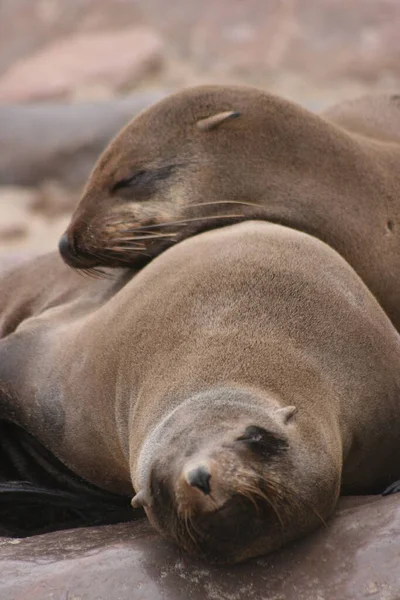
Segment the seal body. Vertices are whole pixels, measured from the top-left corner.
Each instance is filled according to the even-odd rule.
[[[242,220],[261,219],[285,225],[312,234],[336,249],[353,267],[377,298],[398,329],[400,325],[400,96],[379,95],[340,104],[318,116],[292,103],[262,91],[244,87],[206,86],[184,90],[164,99],[135,118],[114,140],[99,159],[60,246],[65,260],[74,267],[101,265],[141,265],[178,241],[201,231]]]
[[[76,474],[100,488],[122,494],[136,494],[132,505],[143,506],[152,524],[164,535],[191,553],[217,563],[232,563],[272,551],[316,528],[332,514],[340,492],[361,494],[379,492],[400,477],[399,449],[400,419],[400,336],[360,278],[338,253],[312,236],[269,223],[249,222],[198,235],[168,250],[131,279],[121,273],[116,280],[90,280],[82,303],[63,300],[25,319],[0,342],[1,417],[27,429]]]

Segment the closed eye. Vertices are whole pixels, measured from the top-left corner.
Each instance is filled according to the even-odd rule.
[[[150,170],[138,170],[128,177],[118,181],[112,186],[111,191],[112,193],[120,190],[132,188],[139,188],[143,190],[157,184],[157,182],[167,179],[177,166],[178,165],[167,165],[162,167]]]
[[[120,180],[116,183],[113,186],[111,191],[114,192],[120,189],[127,188],[132,186],[136,183],[140,181],[141,178],[146,174],[146,170],[140,170],[135,173],[129,177]]]
[[[255,453],[265,458],[271,456],[280,454],[286,451],[288,447],[287,441],[276,434],[261,427],[252,425],[247,427],[243,434],[235,440],[242,443],[243,443],[251,450]]]

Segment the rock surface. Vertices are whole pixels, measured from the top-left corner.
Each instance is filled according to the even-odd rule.
[[[133,94],[124,98],[101,102],[71,104],[53,103],[40,103],[28,105],[16,105],[0,106],[0,181],[0,185],[37,185],[47,179],[56,180],[70,186],[79,186],[85,181],[97,157],[117,131],[140,111],[163,97],[165,93],[160,91]]]
[[[78,34],[57,41],[28,58],[23,59],[11,65],[9,69],[0,79],[0,103],[21,102],[58,98],[72,98],[81,92],[82,88],[87,92],[95,87],[96,95],[111,95],[127,84],[136,85],[146,73],[162,65],[163,45],[161,38],[152,30],[134,27],[117,31]]]
[[[160,538],[145,521],[98,528],[58,532],[23,540],[0,539],[0,561],[1,565],[0,598],[4,600],[159,600],[283,600],[398,600],[400,593],[399,565],[400,561],[400,496],[395,495],[387,497],[351,498],[342,499],[339,510],[326,529],[322,528],[308,538],[273,555],[229,568],[218,568],[193,560]]]
[[[259,85],[300,100],[311,97],[340,98],[373,89],[395,89],[400,86],[400,3],[395,0],[218,0],[75,0],[0,0],[0,73],[4,73],[18,61],[20,72],[26,73],[33,55],[38,53],[51,60],[51,50],[59,47],[60,41],[77,36],[91,36],[95,33],[113,32],[116,37],[128,27],[144,27],[164,43],[164,67],[157,77],[158,85],[170,87],[187,85],[199,81],[216,81],[231,80]],[[130,86],[135,87],[138,80],[133,76]],[[79,54],[74,56],[79,68]]]
[[[56,249],[60,237],[67,226],[69,219],[69,214],[72,209],[74,196],[69,193],[62,197],[59,185],[49,183],[39,188],[33,189],[17,186],[0,186],[0,272],[4,269],[4,265],[14,264],[19,256],[23,257],[26,253],[35,254]]]

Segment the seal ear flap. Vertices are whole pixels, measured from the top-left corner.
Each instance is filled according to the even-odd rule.
[[[241,113],[236,111],[227,111],[218,113],[206,118],[200,119],[202,120],[197,121],[196,125],[199,130],[203,131],[209,131],[216,128],[222,123],[228,120],[239,117]]]
[[[281,408],[277,409],[275,414],[281,418],[283,424],[287,424],[291,419],[297,411],[297,407],[293,406],[288,406]]]
[[[131,501],[131,504],[133,508],[137,508],[146,507],[150,506],[150,503],[146,496],[145,492],[143,491],[144,490],[140,491],[135,495]]]

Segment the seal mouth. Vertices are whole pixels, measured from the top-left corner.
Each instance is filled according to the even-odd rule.
[[[153,526],[165,537],[176,543],[190,554],[213,564],[233,564],[254,556],[252,549],[263,536],[281,531],[284,521],[278,513],[273,500],[266,500],[266,493],[261,490],[259,494],[255,492],[250,494],[245,491],[235,493],[222,504],[211,511],[185,509],[181,512],[177,510],[173,495],[166,480],[156,478],[153,472],[151,489],[154,501],[150,507],[146,508],[146,512]]]
[[[222,201],[204,202],[186,206],[181,213],[169,218],[158,215],[146,216],[138,214],[138,209],[116,211],[113,215],[108,215],[104,218],[86,219],[86,232],[84,238],[80,230],[79,237],[84,239],[84,243],[78,243],[75,235],[78,225],[84,221],[81,215],[74,225],[70,225],[59,244],[60,253],[66,263],[77,270],[100,266],[109,267],[141,267],[165,250],[180,241],[206,231],[234,224],[249,219],[266,220],[265,211],[258,204],[236,201]],[[90,225],[90,235],[87,229]]]
[[[188,552],[214,564],[224,564],[238,562],[246,552],[260,538],[260,534],[264,534],[267,529],[281,525],[274,520],[274,513],[268,505],[260,501],[251,501],[246,497],[239,494],[235,494],[219,508],[212,512],[201,514],[185,519],[186,532],[184,546]]]

